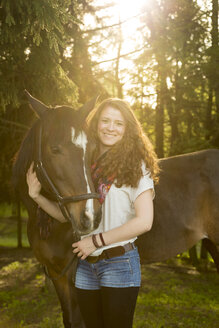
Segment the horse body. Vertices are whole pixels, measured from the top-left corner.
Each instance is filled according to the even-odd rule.
[[[161,173],[159,183],[155,188],[156,196],[154,202],[155,213],[153,225],[151,230],[138,238],[138,244],[141,257],[147,262],[152,262],[163,261],[189,249],[201,239],[207,238],[216,245],[219,245],[219,164],[219,150],[211,149],[188,154],[176,156],[160,160]]]
[[[97,199],[88,199],[93,197],[94,188],[91,182],[90,172],[87,168],[90,160],[86,137],[83,127],[84,121],[89,112],[94,107],[94,101],[90,102],[77,111],[64,106],[50,109],[28,94],[29,102],[40,117],[35,123],[26,136],[16,157],[13,172],[14,184],[28,212],[27,234],[32,249],[39,262],[45,266],[48,274],[52,280],[59,298],[63,314],[63,320],[65,328],[85,328],[80,314],[76,299],[74,285],[72,280],[75,270],[75,262],[73,262],[72,244],[80,234],[85,234],[90,232],[98,226],[101,218],[100,204]],[[38,177],[42,185],[42,192],[53,201],[59,202],[59,197],[63,197],[62,208],[70,222],[62,223],[48,217],[29,196],[26,180],[26,172],[33,161]],[[41,230],[44,224],[46,229],[50,228],[50,233],[45,237]],[[39,164],[43,167],[37,170]],[[59,195],[56,199],[56,190]]]

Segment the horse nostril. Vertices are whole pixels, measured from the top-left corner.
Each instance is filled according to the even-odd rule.
[[[81,219],[81,223],[82,227],[87,229],[91,227],[91,222],[90,218],[87,217],[86,213],[84,213],[83,217]]]

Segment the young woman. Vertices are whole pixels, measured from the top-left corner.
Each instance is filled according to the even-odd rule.
[[[105,100],[91,114],[88,121],[88,136],[96,146],[93,155],[92,176],[95,187],[101,196],[100,201],[102,205],[102,219],[98,229],[90,235],[83,236],[79,242],[73,244],[73,251],[80,258],[77,269],[75,282],[80,310],[87,328],[132,328],[134,312],[141,279],[139,254],[134,242],[139,235],[150,230],[153,222],[153,199],[154,195],[153,182],[158,180],[157,175],[159,171],[157,159],[150,142],[143,132],[140,124],[126,101],[114,98]],[[40,193],[40,185],[31,166],[27,176],[30,196],[46,211],[48,206],[50,216],[53,212],[49,203]],[[57,214],[57,210],[54,206],[54,217],[64,223],[64,218]]]

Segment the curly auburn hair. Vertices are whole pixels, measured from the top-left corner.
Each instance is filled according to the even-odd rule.
[[[116,98],[110,98],[103,101],[97,108],[92,111],[87,120],[88,130],[88,135],[91,141],[96,145],[93,154],[93,160],[97,159],[99,152],[98,123],[102,111],[107,107],[112,107],[120,111],[125,121],[125,130],[124,135],[121,140],[111,147],[104,157],[100,160],[99,164],[102,169],[102,173],[105,178],[114,175],[116,176],[115,186],[120,187],[124,184],[125,186],[137,187],[139,181],[142,176],[142,162],[144,161],[148,170],[149,170],[154,182],[158,182],[158,176],[159,170],[158,161],[152,145],[148,138],[143,131],[140,123],[135,116],[130,106],[126,101]]]

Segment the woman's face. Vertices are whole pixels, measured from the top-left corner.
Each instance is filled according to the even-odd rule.
[[[107,107],[103,109],[100,115],[98,122],[97,132],[100,143],[100,154],[101,154],[121,140],[124,135],[125,131],[125,120],[121,112],[117,109],[113,107],[109,106],[107,106]]]

